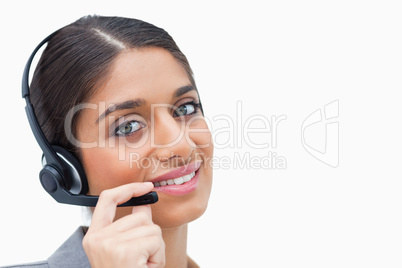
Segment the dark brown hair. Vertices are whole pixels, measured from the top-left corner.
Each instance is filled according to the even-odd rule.
[[[64,129],[64,123],[67,113],[74,107],[89,100],[108,73],[113,61],[120,52],[126,49],[150,47],[159,47],[168,50],[172,55],[184,68],[193,86],[196,87],[192,71],[186,57],[180,50],[170,35],[164,30],[141,20],[119,17],[85,16],[73,23],[62,28],[52,37],[43,53],[35,70],[30,88],[31,92],[31,100],[40,125],[46,137],[51,144],[62,146],[73,152],[78,153],[77,148],[69,142]],[[72,122],[72,135],[76,134],[75,125],[80,112],[74,115]]]

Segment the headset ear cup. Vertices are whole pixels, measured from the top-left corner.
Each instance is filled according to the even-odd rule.
[[[67,189],[73,194],[86,194],[88,191],[88,183],[86,177],[85,172],[79,160],[69,151],[62,147],[55,145],[52,146],[56,152],[59,157],[63,162],[68,172],[69,178],[64,178],[65,182],[65,185],[71,185],[70,189]],[[68,181],[66,181],[69,180],[69,184]]]

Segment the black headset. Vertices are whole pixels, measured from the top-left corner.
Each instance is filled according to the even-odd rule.
[[[43,132],[36,117],[33,106],[30,100],[29,77],[30,67],[34,57],[39,49],[51,39],[58,31],[56,31],[44,39],[33,51],[28,60],[24,69],[22,80],[22,96],[26,101],[26,106],[25,108],[29,123],[37,142],[43,152],[42,159],[42,163],[43,167],[39,175],[40,181],[43,187],[57,202],[61,203],[93,207],[96,206],[99,196],[93,196],[85,195],[88,191],[88,184],[85,172],[79,160],[68,150],[60,146],[50,144]],[[158,194],[154,191],[142,196],[133,198],[118,206],[134,206],[139,205],[152,204],[158,201]]]

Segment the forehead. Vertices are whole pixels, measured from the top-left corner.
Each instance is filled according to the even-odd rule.
[[[120,53],[115,60],[113,64],[106,80],[96,92],[90,102],[104,102],[108,105],[136,98],[153,99],[153,102],[165,102],[171,100],[174,90],[191,83],[185,70],[173,56],[166,50],[162,48],[150,47],[152,48],[133,49],[127,50]]]

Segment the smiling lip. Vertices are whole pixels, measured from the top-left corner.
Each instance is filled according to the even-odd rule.
[[[153,183],[171,179],[173,179],[181,177],[185,175],[191,174],[193,172],[197,171],[200,167],[202,163],[202,162],[197,161],[199,162],[193,162],[187,165],[183,166],[180,167],[174,170],[162,175],[155,178],[150,181],[153,182]]]
[[[154,189],[159,192],[162,192],[173,195],[184,195],[188,194],[192,192],[197,188],[199,179],[199,169],[202,163],[203,162],[194,162],[187,165],[188,166],[183,166],[165,174],[158,177],[152,180],[153,183],[178,178],[195,172],[195,175],[191,179],[191,180],[182,184],[178,185],[175,184],[155,187]]]

